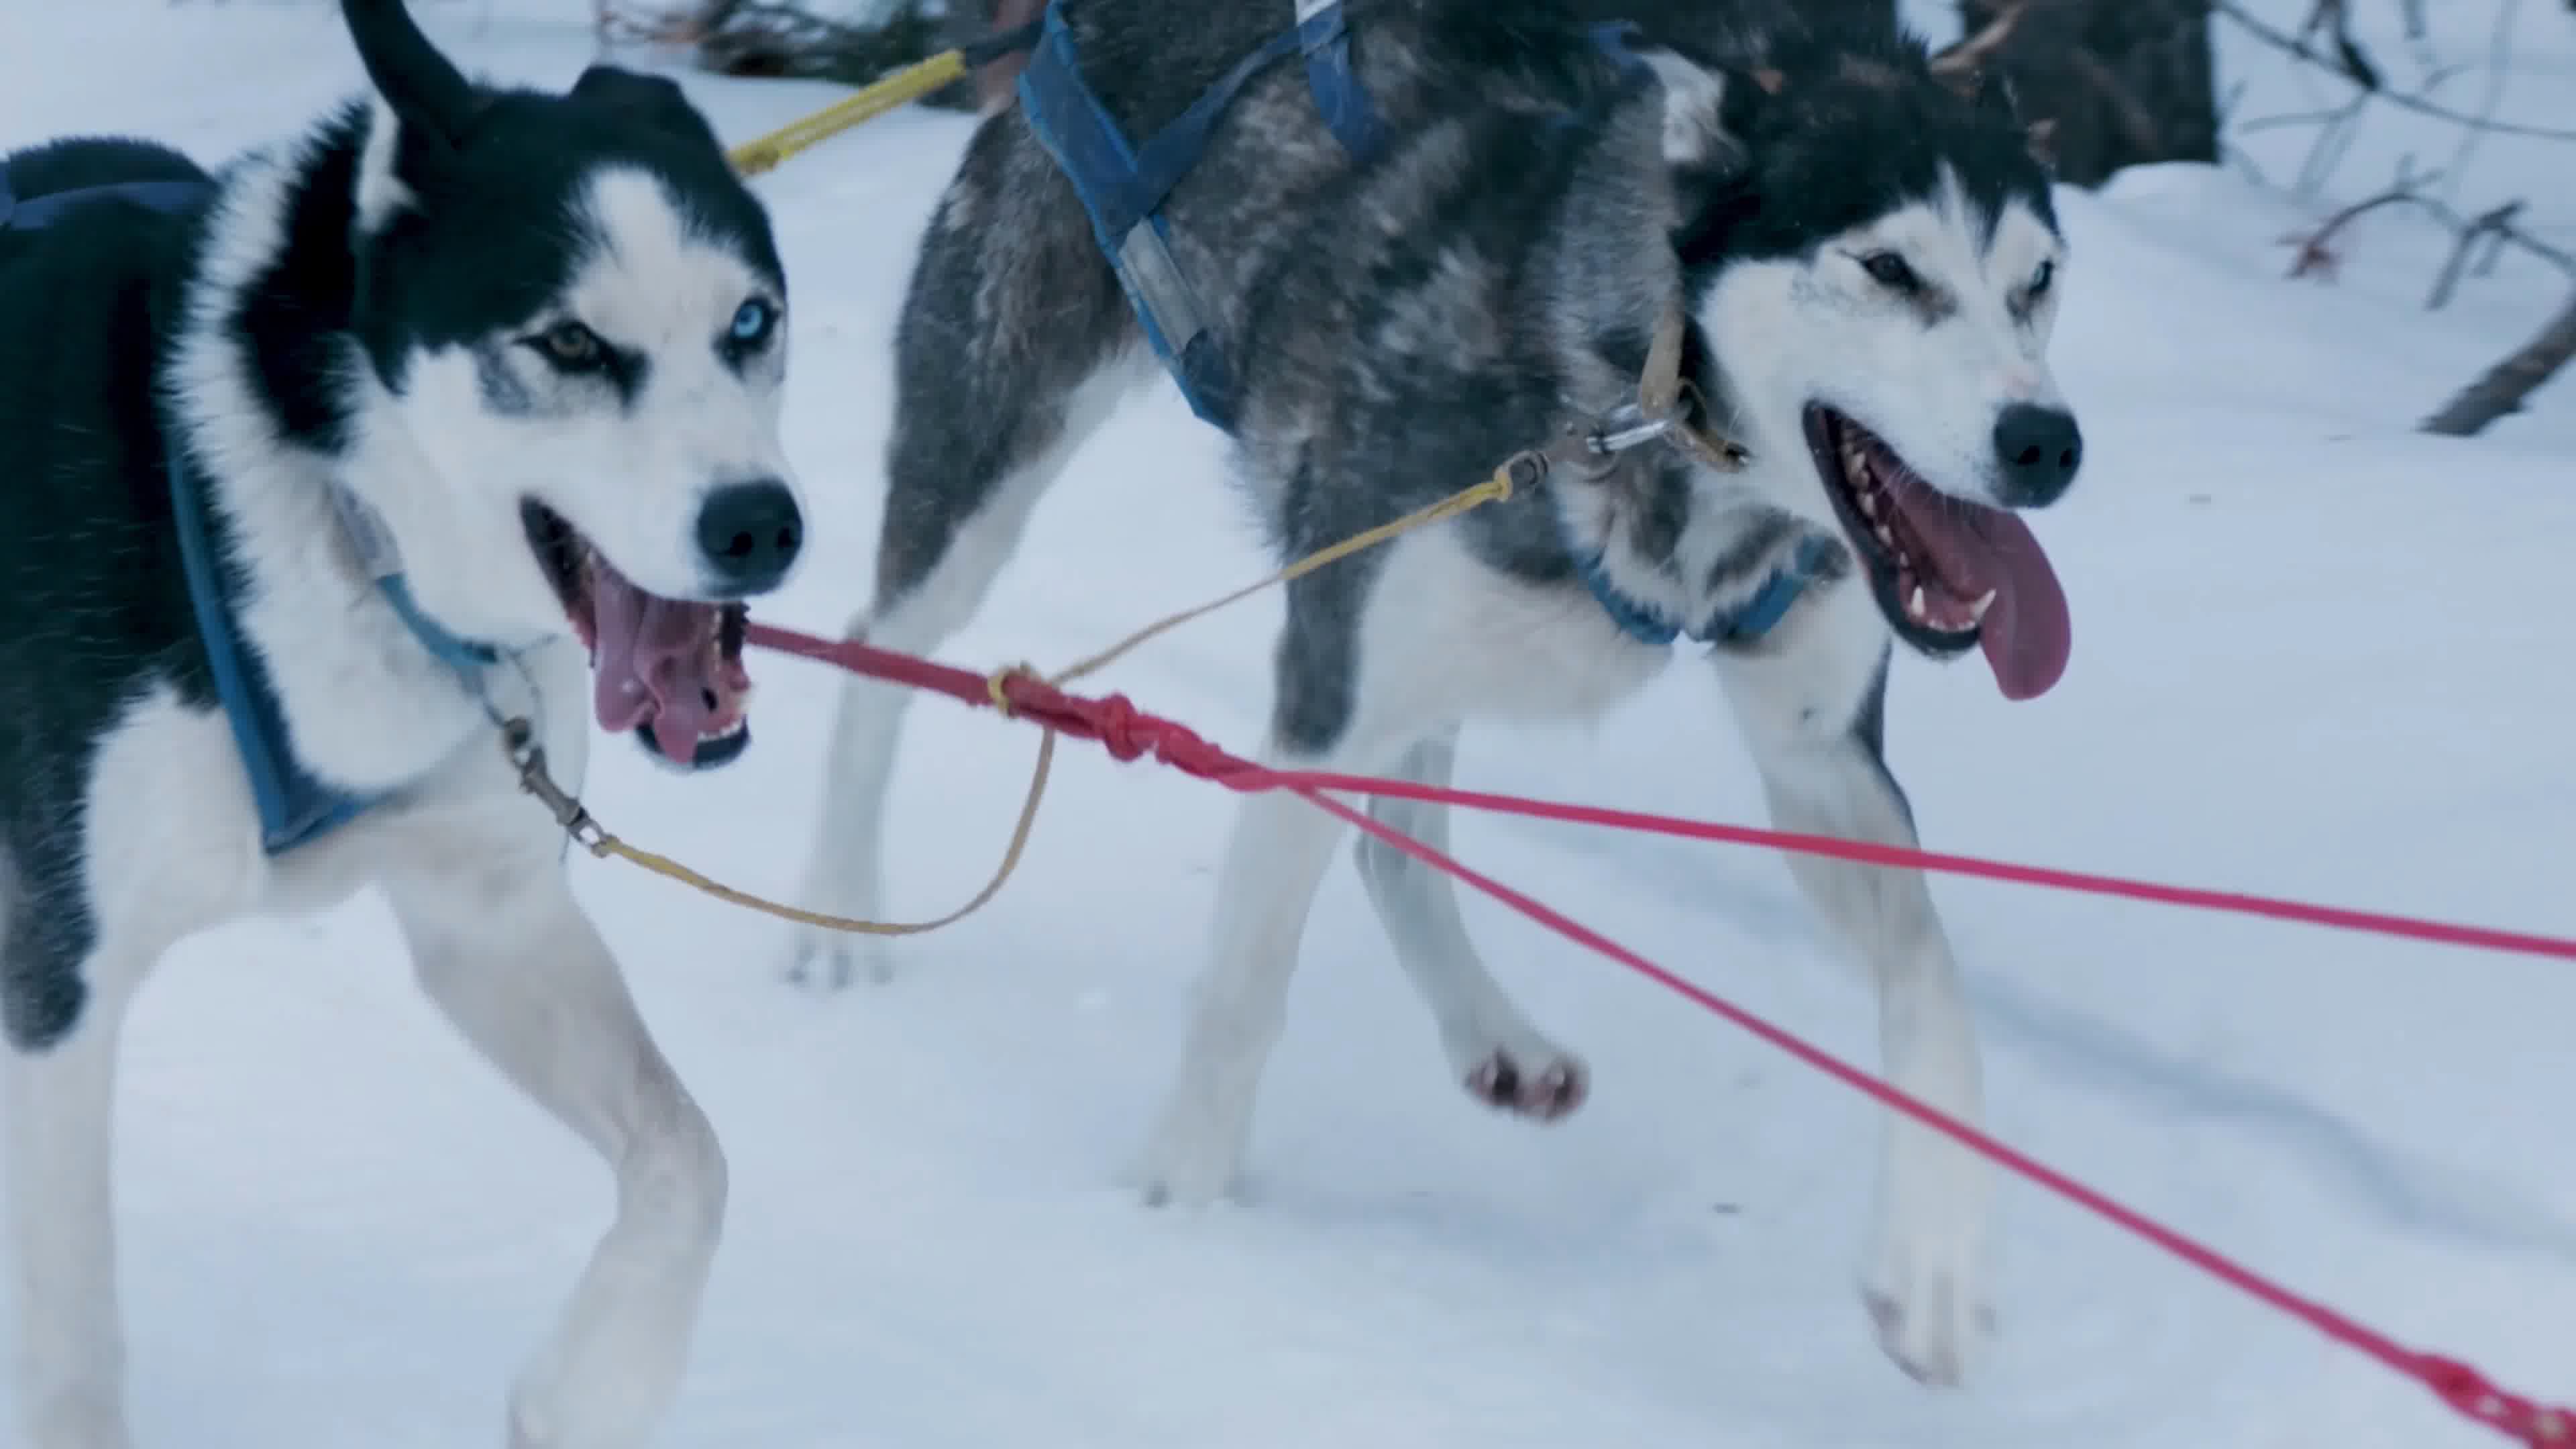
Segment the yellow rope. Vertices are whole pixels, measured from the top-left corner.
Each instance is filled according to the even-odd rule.
[[[822,141],[966,77],[968,70],[962,50],[949,50],[888,74],[832,105],[732,149],[729,155],[736,170],[746,177],[761,174]]]
[[[1518,458],[1498,468],[1485,480],[1423,508],[1311,553],[1274,573],[1206,603],[1166,616],[1049,679],[1057,687],[1095,672],[1163,634],[1266,589],[1283,584],[1419,528],[1449,519],[1482,505],[1507,499],[1514,490],[1513,470]]]
[[[542,755],[531,755],[520,764],[522,785],[550,805],[569,833],[599,858],[618,858],[727,902],[785,920],[846,933],[886,937],[927,933],[957,922],[991,902],[1011,876],[1024,855],[1051,770],[1058,732],[1045,729],[1030,783],[999,867],[984,887],[961,907],[934,920],[905,923],[875,922],[808,910],[763,898],[716,881],[671,858],[631,845],[605,829],[578,802],[544,775]],[[1162,618],[1046,680],[1057,687],[1098,670],[1162,634],[1236,602],[1408,533],[1513,495],[1517,471],[1530,463],[1525,453],[1504,464],[1483,481],[1421,509],[1311,553],[1272,574],[1211,601]],[[1011,677],[1036,674],[1023,664],[988,675],[987,689],[997,710],[1010,714],[1006,686]]]

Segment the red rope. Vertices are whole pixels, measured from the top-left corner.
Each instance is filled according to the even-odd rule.
[[[2539,1449],[2576,1446],[2576,1412],[2547,1406],[2499,1387],[2472,1366],[2407,1346],[2321,1302],[2309,1299],[1633,952],[1591,928],[1321,792],[1328,790],[1431,801],[1471,808],[1683,837],[1761,845],[1882,865],[1898,865],[2491,949],[2576,959],[2575,941],[1847,841],[1324,772],[1272,770],[1231,755],[1177,723],[1139,711],[1121,694],[1094,699],[1070,695],[1028,675],[1013,675],[1003,686],[1012,714],[1072,736],[1097,741],[1122,762],[1146,757],[1243,793],[1283,789],[1711,1012],[1785,1053],[2203,1271],[2425,1386],[2460,1413]],[[987,676],[851,641],[832,641],[755,623],[749,642],[982,707],[994,704]]]

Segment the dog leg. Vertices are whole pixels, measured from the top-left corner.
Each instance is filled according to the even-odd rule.
[[[1579,1107],[1588,1089],[1584,1064],[1537,1032],[1484,966],[1467,934],[1450,879],[1375,837],[1362,837],[1354,853],[1371,900],[1404,968],[1435,1016],[1451,1065],[1471,1094],[1486,1104],[1546,1122],[1558,1119]],[[1448,849],[1448,809],[1440,804],[1383,797],[1370,801],[1369,812],[1379,822],[1444,852]],[[1396,766],[1397,777],[1424,784],[1447,785],[1452,777],[1458,728],[1451,726],[1407,749]]]
[[[940,450],[898,443],[881,539],[875,607],[851,620],[846,633],[890,650],[929,655],[969,622],[1018,544],[1029,515],[1074,452],[1106,418],[1137,374],[1122,361],[1095,374],[1058,407],[1021,419],[1022,447],[997,476],[970,471],[987,449]],[[876,919],[880,908],[882,816],[903,718],[914,691],[851,676],[843,685],[826,767],[825,804],[799,896],[810,908],[859,919]],[[883,940],[815,927],[798,928],[793,979],[826,991],[846,987],[861,967],[879,982],[892,975]]]
[[[116,1273],[111,1168],[117,1051],[126,1006],[156,954],[107,947],[94,951],[78,970],[89,995],[69,1033],[41,1048],[12,1048],[7,1071],[7,1179],[19,1320],[18,1395],[31,1449],[126,1449],[130,1442],[123,1407],[124,1348]],[[37,948],[32,930],[8,939],[10,980],[26,980],[23,953]]]
[[[1258,1083],[1285,1020],[1285,1003],[1306,915],[1344,827],[1341,822],[1295,796],[1274,792],[1247,796],[1239,805],[1219,878],[1207,974],[1200,980],[1178,1075],[1139,1170],[1148,1204],[1202,1207],[1230,1191],[1248,1138]],[[1306,764],[1274,745],[1264,758],[1292,766]],[[1341,762],[1314,766],[1340,770]]]
[[[425,991],[473,1046],[528,1095],[592,1145],[615,1171],[618,1207],[552,1337],[523,1372],[511,1398],[511,1449],[626,1449],[642,1443],[676,1392],[720,1228],[726,1192],[726,1166],[711,1127],[652,1040],[603,941],[575,904],[557,866],[520,861],[463,885],[451,875],[387,880]]]
[[[1917,842],[1908,801],[1883,760],[1883,716],[1888,646],[1856,625],[1817,646],[1754,658],[1719,656],[1728,694],[1758,763],[1774,824],[1783,829],[1910,847]],[[1989,1317],[1983,1289],[1991,1181],[1984,1161],[1919,1124],[1889,1115],[1878,1190],[1877,1221],[1864,1291],[1884,1349],[1909,1373],[1932,1384],[1956,1384]],[[1973,1126],[1981,1121],[1980,1067],[1972,1027],[1953,957],[1921,873],[1790,854],[1791,872],[1822,917],[1873,970],[1880,996],[1883,1071],[1890,1084]],[[1856,584],[1835,605],[1870,607]]]

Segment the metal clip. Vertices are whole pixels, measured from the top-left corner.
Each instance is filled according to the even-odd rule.
[[[1665,437],[1673,427],[1672,419],[1647,417],[1638,405],[1629,402],[1614,410],[1584,440],[1586,448],[1596,456],[1609,457]]]
[[[522,790],[536,797],[551,813],[570,838],[596,853],[608,838],[604,829],[591,817],[578,798],[563,789],[547,770],[543,748],[537,743],[534,728],[525,718],[511,718],[502,724],[502,746],[517,773]]]

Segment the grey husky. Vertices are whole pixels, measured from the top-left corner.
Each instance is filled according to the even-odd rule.
[[[1510,498],[1290,584],[1265,753],[1270,761],[1444,783],[1469,718],[1586,719],[1631,694],[1691,639],[1720,680],[1781,828],[1910,846],[1916,827],[1882,751],[1891,649],[1941,658],[1981,651],[2006,699],[2032,698],[2057,681],[2071,647],[2065,596],[2020,512],[2057,501],[2078,473],[2082,438],[2044,360],[2066,261],[2044,164],[2007,91],[1893,30],[1657,0],[1353,0],[1347,61],[1386,138],[1366,157],[1340,142],[1297,65],[1276,65],[1241,90],[1164,206],[1169,256],[1233,379],[1236,468],[1280,558],[1294,558],[1418,507],[1567,434],[1607,441],[1633,412],[1659,329],[1676,325],[1691,422],[1750,454],[1740,467],[1683,446],[1600,447]],[[969,620],[1064,461],[1153,363],[1145,332],[1029,106],[988,113],[926,229],[897,336],[897,402],[872,604],[850,632],[899,651],[931,652]],[[1217,887],[1209,962],[1173,1089],[1140,1166],[1148,1201],[1198,1205],[1232,1185],[1313,895],[1341,830],[1295,799],[1256,796],[1240,806]],[[1981,1163],[1919,1125],[1890,1122],[1863,1287],[1886,1351],[1925,1381],[1957,1381],[1982,1330],[1989,1184]],[[1429,1006],[1457,1080],[1494,1108],[1550,1121],[1584,1099],[1587,1068],[1529,1022],[1481,964],[1445,879],[1367,841],[1356,861],[1398,959]],[[1980,1066],[1949,943],[1919,874],[1797,857],[1792,870],[1822,919],[1877,980],[1888,1079],[1965,1122],[1980,1120]],[[1288,4],[1058,0],[1084,84],[1128,135],[1151,134],[1296,16]],[[843,695],[822,829],[802,889],[808,905],[863,917],[879,910],[880,821],[905,695],[860,683]],[[803,937],[797,974],[830,987],[867,966],[839,936]],[[1380,803],[1377,818],[1434,845],[1447,838],[1440,809]]]

